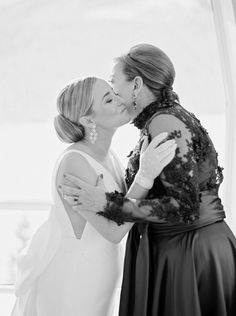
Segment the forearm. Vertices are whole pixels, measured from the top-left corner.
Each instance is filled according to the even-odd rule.
[[[170,222],[191,223],[198,218],[198,208],[199,210],[198,194],[193,192],[189,196],[188,192],[173,190],[172,189],[171,194],[163,196],[159,198],[149,199],[134,199],[123,197],[117,194],[109,195],[107,200],[107,204],[103,212],[99,212],[99,214],[111,220],[115,221],[119,226],[127,222],[157,222],[161,223],[166,222]]]
[[[127,193],[125,197],[130,199],[130,202],[125,202],[123,206],[123,211],[128,213],[132,213],[134,216],[142,218],[146,215],[147,215],[147,210],[144,208],[139,208],[140,200],[145,199],[147,196],[149,191],[150,190],[143,187],[134,181]]]
[[[133,183],[128,191],[126,195],[126,197],[131,199],[135,199],[139,200],[140,199],[144,199],[147,195],[149,191],[150,190],[146,189],[135,182],[133,182]]]
[[[124,225],[118,226],[115,222],[111,221],[104,217],[98,215],[92,211],[86,210],[76,210],[76,213],[77,212],[87,220],[104,238],[111,242],[115,243],[119,243],[130,229],[132,228],[133,224],[134,223],[125,223]]]
[[[133,182],[125,197],[131,200],[129,201],[131,202],[125,202],[123,206],[123,211],[126,212],[131,213],[135,216],[140,217],[138,216],[143,217],[143,211],[138,207],[139,203],[139,200],[144,199],[145,199],[148,194],[149,190],[139,185],[138,183],[134,182]]]

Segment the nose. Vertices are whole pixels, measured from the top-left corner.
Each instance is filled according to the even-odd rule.
[[[121,97],[116,95],[117,105],[120,106],[124,105],[124,99]]]

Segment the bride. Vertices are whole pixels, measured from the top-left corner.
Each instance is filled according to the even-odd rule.
[[[108,192],[116,191],[126,194],[126,188],[122,167],[114,152],[110,148],[112,138],[117,128],[129,122],[130,118],[122,99],[115,94],[110,86],[104,80],[91,77],[69,83],[59,95],[57,102],[58,113],[54,123],[57,134],[62,141],[72,143],[59,158],[55,166],[52,184],[53,206],[48,219],[38,230],[25,250],[19,257],[17,278],[15,286],[16,300],[11,316],[114,316],[114,300],[121,277],[123,264],[122,239],[134,224],[128,223],[118,227],[115,223],[88,211],[74,212],[68,201],[63,200],[56,189],[60,183],[67,183],[63,177],[65,173],[70,173],[93,185],[98,185],[102,182]],[[133,185],[127,195],[131,198],[141,198],[146,192],[141,185],[142,181],[155,179],[162,170],[174,157],[176,146],[175,142],[171,140],[164,142],[168,133],[163,133],[157,136],[147,147],[148,142],[144,140],[140,160],[140,167]]]

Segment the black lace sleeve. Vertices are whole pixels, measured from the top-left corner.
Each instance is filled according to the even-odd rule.
[[[113,199],[109,200],[105,211],[100,214],[120,224],[124,222],[144,222],[148,221],[157,222],[168,222],[191,223],[199,217],[199,206],[200,200],[198,180],[198,169],[196,151],[196,127],[194,127],[191,118],[188,121],[186,118],[169,113],[161,113],[152,118],[151,122],[148,128],[149,135],[153,138],[158,134],[165,131],[169,133],[169,138],[175,138],[178,146],[176,152],[176,156],[168,166],[166,166],[160,175],[154,182],[158,181],[162,186],[161,194],[157,192],[158,198],[153,198],[133,201],[123,200],[119,207]],[[118,220],[117,222],[117,216],[119,212]],[[111,211],[116,209],[116,212]]]

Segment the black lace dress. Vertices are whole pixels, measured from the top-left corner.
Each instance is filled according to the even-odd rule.
[[[108,202],[106,208],[99,214],[121,225],[125,222],[135,222],[127,241],[119,316],[231,316],[236,315],[236,240],[230,229],[224,221],[225,213],[218,194],[219,186],[223,179],[222,170],[218,165],[217,154],[207,132],[201,125],[199,120],[192,114],[176,103],[165,105],[155,102],[144,109],[142,113],[134,120],[134,124],[141,130],[141,136],[138,144],[131,153],[126,175],[126,180],[129,188],[139,167],[139,154],[143,136],[165,131],[169,132],[169,138],[176,138],[178,146],[175,158],[155,180],[154,185],[145,200],[141,200],[135,203],[131,202],[117,193],[107,195]]]

